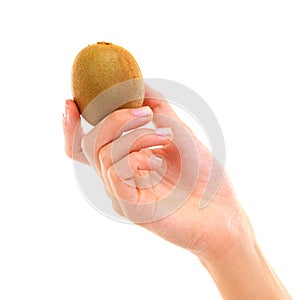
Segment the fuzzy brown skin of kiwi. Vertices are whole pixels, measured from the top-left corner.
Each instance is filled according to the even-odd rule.
[[[112,43],[98,42],[98,43],[90,45],[80,51],[77,55],[73,63],[72,70],[72,91],[74,100],[76,103],[80,112],[83,116],[90,124],[95,125],[103,118],[114,110],[124,108],[136,108],[142,105],[144,98],[144,85],[142,80],[142,73],[134,57],[125,49]],[[129,80],[135,79],[141,79],[136,81],[134,86],[125,84],[122,93],[119,90],[120,97],[109,97],[98,99],[99,101],[92,106],[92,101],[103,92]],[[122,96],[123,92],[128,95],[129,91],[134,97],[130,101],[124,104],[124,98],[122,101]],[[125,89],[134,89],[134,93]],[[111,100],[114,103],[104,103]]]

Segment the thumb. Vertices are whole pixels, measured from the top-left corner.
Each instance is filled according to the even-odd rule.
[[[65,105],[65,113],[62,121],[65,140],[65,151],[67,156],[75,160],[88,164],[88,162],[82,150],[81,145],[81,141],[84,135],[84,132],[80,122],[80,114],[76,105],[74,101],[70,100],[66,100]]]

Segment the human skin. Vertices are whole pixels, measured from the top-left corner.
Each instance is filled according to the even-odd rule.
[[[124,109],[115,111],[103,120],[85,135],[80,125],[80,115],[74,101],[66,100],[66,110],[63,120],[66,153],[70,158],[93,165],[102,180],[115,210],[133,222],[155,233],[165,239],[195,254],[211,275],[224,299],[291,299],[284,287],[264,257],[259,247],[249,219],[237,199],[228,176],[224,173],[218,190],[207,206],[200,208],[199,204],[208,182],[214,157],[210,151],[200,142],[191,129],[187,127],[158,92],[146,86],[145,100],[141,109]],[[171,200],[181,205],[157,218],[157,207],[152,205],[170,193],[176,186],[183,164],[189,164],[193,170],[190,175],[185,173],[184,185],[178,189],[178,197],[174,196]],[[155,185],[150,185],[152,179],[148,176],[148,186],[143,188],[138,187],[137,180],[154,173],[161,175],[161,180]],[[160,130],[139,128],[151,122]],[[187,198],[180,202],[180,196],[188,194]],[[185,188],[192,189],[190,194],[186,193]],[[131,130],[126,136],[121,133]],[[199,171],[195,178],[195,169]]]

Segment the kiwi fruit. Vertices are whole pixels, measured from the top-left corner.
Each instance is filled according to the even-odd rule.
[[[84,119],[92,125],[95,125],[113,111],[123,108],[136,108],[142,105],[144,97],[144,85],[141,71],[134,57],[125,49],[112,43],[102,42],[87,46],[78,53],[73,63],[72,70],[72,94],[80,112]]]

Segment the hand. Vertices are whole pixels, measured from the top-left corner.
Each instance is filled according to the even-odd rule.
[[[67,113],[63,120],[66,144],[66,152],[69,157],[93,165],[101,178],[110,196],[115,210],[132,221],[154,232],[167,240],[191,251],[201,257],[219,254],[230,249],[238,236],[243,244],[243,239],[252,238],[252,229],[244,212],[235,197],[228,178],[224,176],[220,187],[213,200],[207,207],[200,209],[199,204],[209,178],[213,156],[196,137],[190,128],[185,125],[159,93],[146,86],[146,94],[143,108],[135,110],[125,109],[115,111],[85,135],[80,125],[80,117],[75,102],[67,100]],[[155,125],[156,129],[139,128],[152,121]],[[121,135],[130,130],[129,134]]]
[[[80,116],[75,103],[68,99],[66,103],[66,114],[63,119],[66,152],[69,157],[82,162],[91,164],[100,176],[112,201],[113,207],[119,214],[157,234],[167,240],[196,254],[213,278],[224,299],[291,299],[284,287],[260,251],[247,216],[236,199],[228,177],[224,174],[221,184],[214,197],[204,209],[199,205],[209,179],[211,168],[214,158],[207,148],[199,141],[190,128],[185,125],[159,93],[146,86],[145,100],[141,109],[124,109],[113,112],[85,135],[80,124]],[[157,129],[140,128],[152,121]]]

